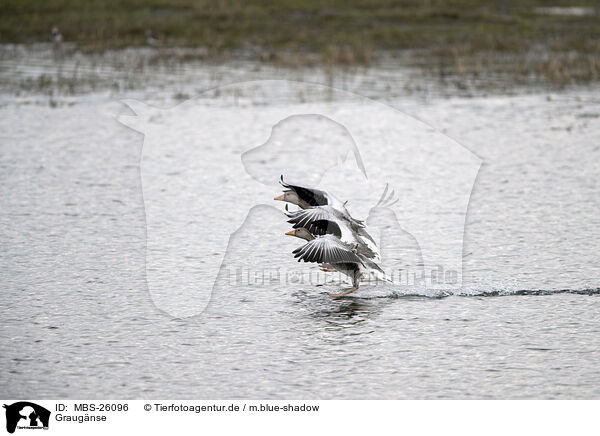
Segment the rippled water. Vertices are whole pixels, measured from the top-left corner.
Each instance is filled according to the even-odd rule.
[[[4,91],[0,111],[0,266],[2,341],[0,389],[5,397],[24,398],[430,398],[600,398],[600,292],[600,202],[598,178],[600,167],[600,110],[597,90],[575,89],[562,92],[534,93],[520,96],[432,97],[378,93],[379,98],[458,140],[483,160],[469,205],[464,240],[463,287],[442,298],[383,287],[377,292],[366,291],[335,301],[325,293],[336,285],[317,287],[294,283],[226,284],[216,287],[206,312],[192,318],[174,319],[157,308],[150,299],[145,270],[146,227],[140,175],[141,135],[118,123],[115,116],[126,111],[113,95],[89,93],[63,98],[51,107],[34,94],[25,99]],[[280,264],[295,268],[289,252],[298,244],[280,235],[287,228],[275,208],[260,208],[232,244],[238,244],[237,255],[263,265]],[[146,98],[161,106],[173,103],[160,92],[148,88],[119,95]],[[196,242],[210,256],[215,248],[203,241]],[[393,89],[395,84],[387,72],[381,80]],[[209,189],[222,189],[218,173]],[[194,83],[189,93],[210,83]],[[254,110],[266,110],[264,100]]]

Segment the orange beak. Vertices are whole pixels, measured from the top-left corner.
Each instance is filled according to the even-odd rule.
[[[284,201],[284,194],[283,194],[279,196],[274,198],[274,200]]]
[[[285,235],[295,236],[296,230],[294,230],[296,229],[292,230],[288,232],[285,233]]]

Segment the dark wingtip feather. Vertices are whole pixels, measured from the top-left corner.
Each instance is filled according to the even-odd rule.
[[[279,182],[284,188],[288,188],[289,186],[289,184],[285,183],[283,176],[283,175],[280,176],[280,180]]]

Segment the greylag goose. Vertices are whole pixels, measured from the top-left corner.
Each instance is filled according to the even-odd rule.
[[[284,180],[282,175],[279,182],[284,188],[284,193],[273,200],[282,201],[297,205],[308,213],[303,214],[299,211],[287,216],[293,219],[304,217],[311,221],[322,219],[333,219],[348,223],[354,232],[369,239],[375,245],[373,238],[364,230],[365,226],[364,222],[356,219],[352,217],[346,207],[347,202],[342,202],[330,193],[318,189],[288,184]]]
[[[294,236],[308,241],[307,243],[293,251],[294,257],[300,261],[317,263],[328,266],[348,276],[352,281],[352,288],[337,294],[329,294],[333,297],[341,297],[349,294],[355,291],[359,288],[359,282],[365,273],[371,270],[375,270],[384,273],[379,266],[364,255],[358,252],[357,248],[346,243],[333,234],[325,234],[321,236],[316,236],[303,227],[288,231],[286,235]]]
[[[353,218],[348,211],[346,207],[346,202],[341,201],[331,194],[325,191],[313,188],[305,187],[297,185],[292,185],[285,182],[282,174],[280,178],[280,183],[284,188],[284,193],[273,199],[297,205],[302,209],[308,209],[321,206],[328,206],[332,209],[345,216],[357,226],[364,226],[364,222]]]
[[[347,212],[345,204],[332,195],[324,191],[318,189],[289,184],[284,182],[282,174],[280,179],[280,183],[284,188],[284,194],[274,198],[276,200],[288,202],[297,205],[302,209],[306,209],[317,206],[330,206],[342,212]]]

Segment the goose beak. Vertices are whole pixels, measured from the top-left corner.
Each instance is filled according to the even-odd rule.
[[[292,230],[290,231],[285,233],[285,235],[295,236],[296,230]]]
[[[279,196],[274,198],[274,200],[284,201],[284,196],[283,194]]]

